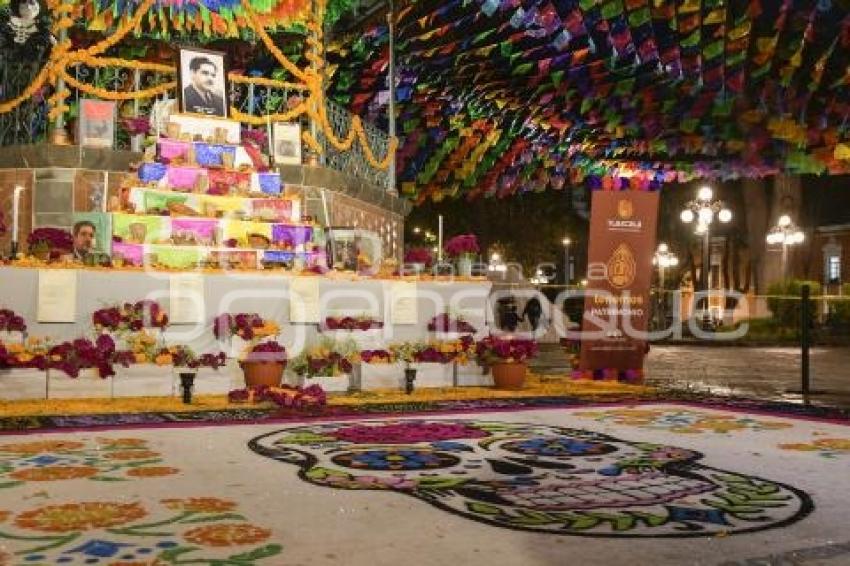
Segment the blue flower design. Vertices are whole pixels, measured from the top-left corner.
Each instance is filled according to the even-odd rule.
[[[47,465],[54,464],[63,460],[62,458],[58,458],[50,455],[41,455],[34,458],[29,459],[28,462],[35,464],[40,467]]]
[[[670,520],[678,522],[698,522],[725,525],[729,524],[725,517],[724,512],[717,509],[704,509],[673,506],[665,506],[669,513]]]
[[[88,556],[108,558],[116,555],[124,547],[135,546],[127,543],[116,543],[109,541],[97,539],[93,539],[76,548],[66,551],[65,554],[78,553]]]
[[[430,469],[456,465],[460,461],[456,457],[426,450],[368,450],[366,451],[341,454],[332,458],[333,462],[340,465],[359,469],[382,470],[409,470]]]
[[[616,451],[615,447],[609,444],[585,441],[566,437],[538,437],[525,440],[505,443],[502,447],[508,451],[541,456],[573,456],[605,454]]]

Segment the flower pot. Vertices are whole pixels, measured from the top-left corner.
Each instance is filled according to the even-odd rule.
[[[471,277],[472,273],[473,260],[473,256],[466,254],[459,256],[457,261],[458,271],[458,276],[465,277]]]
[[[491,366],[494,384],[494,388],[508,390],[519,390],[523,388],[527,370],[527,366],[523,363],[499,363]]]
[[[278,387],[280,386],[285,366],[285,362],[265,361],[243,361],[239,363],[243,371],[246,387],[256,387],[262,385],[273,387]]]

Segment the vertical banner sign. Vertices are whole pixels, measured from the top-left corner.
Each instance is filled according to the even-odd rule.
[[[655,246],[659,197],[658,192],[629,191],[596,191],[592,193],[587,292],[583,316],[580,364],[581,370],[614,369],[619,370],[642,369],[646,342],[639,335],[646,331],[650,313],[650,287],[653,273],[652,260]]]

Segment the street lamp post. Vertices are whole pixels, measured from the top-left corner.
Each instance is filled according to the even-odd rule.
[[[799,244],[803,242],[805,238],[803,231],[796,226],[788,215],[783,215],[779,217],[776,225],[771,228],[766,236],[766,242],[771,245],[778,244],[782,244],[782,258],[781,269],[782,279],[786,278],[788,251],[789,246]]]
[[[569,287],[571,277],[570,276],[570,260],[569,247],[571,243],[570,238],[566,237],[561,241],[564,247],[565,259],[565,285]]]
[[[689,201],[681,212],[680,217],[684,223],[689,224],[696,222],[695,233],[703,237],[702,264],[700,276],[700,290],[707,293],[709,284],[708,276],[710,259],[710,240],[711,226],[714,221],[715,217],[722,223],[729,223],[732,219],[732,213],[721,200],[714,200],[713,190],[709,186],[704,186],[699,189],[696,199]],[[706,296],[704,305],[703,318],[706,323],[709,318],[708,301]]]
[[[654,255],[653,260],[653,264],[657,266],[659,270],[659,282],[658,305],[659,327],[663,326],[666,312],[665,291],[665,270],[669,267],[676,267],[678,264],[678,258],[674,253],[670,252],[669,248],[666,243],[660,243],[657,250]]]

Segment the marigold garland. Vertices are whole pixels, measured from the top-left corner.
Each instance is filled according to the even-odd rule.
[[[300,90],[308,90],[308,88],[305,84],[288,82],[261,77],[247,77],[243,75],[232,73],[228,73],[228,80],[233,83],[252,84],[262,86],[266,86],[274,88]]]
[[[230,107],[230,114],[232,119],[251,125],[264,125],[273,122],[288,122],[301,115],[307,111],[307,107],[305,103],[301,103],[285,113],[270,114],[265,116],[255,116],[243,113],[234,107]]]
[[[242,0],[242,5],[249,24],[255,33],[257,33],[267,48],[271,53],[285,69],[302,82],[309,84],[314,77],[299,68],[286,57],[274,43],[272,39],[258,21],[257,16],[250,4],[249,0]],[[153,0],[147,0],[149,3]]]
[[[131,100],[156,97],[176,87],[178,84],[174,81],[139,91],[125,92],[115,92],[83,83],[74,78],[66,72],[64,70],[61,75],[65,82],[75,88],[84,92],[106,100]]]

